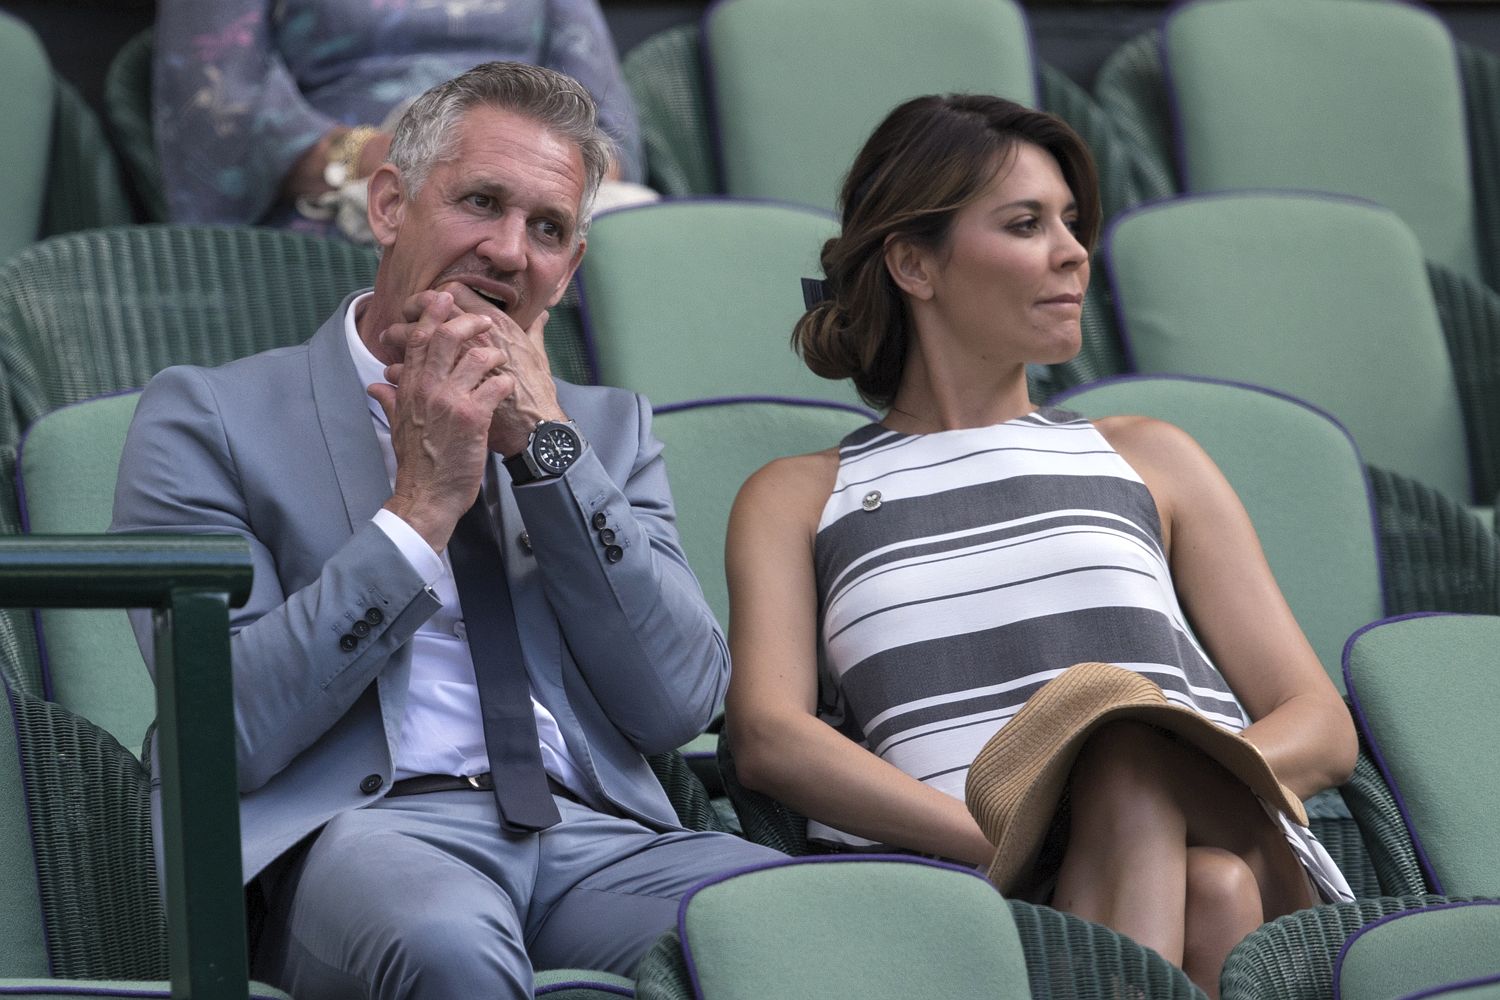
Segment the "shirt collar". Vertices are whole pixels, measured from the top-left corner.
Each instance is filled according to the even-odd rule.
[[[351,300],[344,317],[344,329],[350,353],[361,385],[368,386],[372,384],[392,384],[385,378],[384,371],[386,366],[373,355],[360,337],[355,321],[358,311],[372,296],[373,292],[366,292]],[[368,404],[375,417],[383,424],[387,423],[384,411],[372,397],[367,397]]]

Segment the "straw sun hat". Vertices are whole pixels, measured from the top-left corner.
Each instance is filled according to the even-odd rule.
[[[1014,717],[987,742],[969,770],[966,785],[966,805],[996,850],[986,874],[1002,892],[1012,893],[1035,862],[1080,749],[1094,730],[1109,721],[1132,720],[1166,730],[1199,749],[1273,806],[1306,826],[1306,812],[1297,796],[1278,781],[1255,746],[1190,709],[1170,704],[1156,683],[1130,670],[1106,663],[1083,663],[1073,666],[1038,690]]]

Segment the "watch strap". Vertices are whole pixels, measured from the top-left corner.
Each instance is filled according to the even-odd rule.
[[[542,477],[539,470],[533,468],[530,458],[530,442],[527,447],[516,455],[502,459],[502,464],[510,475],[512,482],[517,485],[523,485],[536,481]]]

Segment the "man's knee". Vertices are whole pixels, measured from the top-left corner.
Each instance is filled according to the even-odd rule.
[[[373,997],[530,997],[532,968],[516,929],[493,915],[471,912],[446,914],[429,911],[413,916],[393,934],[382,934],[369,963]]]
[[[336,817],[315,841],[291,883],[279,889],[267,930],[266,979],[299,996],[346,995],[351,986],[370,998],[418,998],[463,996],[530,997],[531,973],[515,903],[501,887],[452,855],[380,823],[381,817],[355,814]]]

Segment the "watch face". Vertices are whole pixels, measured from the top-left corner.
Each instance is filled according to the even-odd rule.
[[[532,454],[538,465],[548,472],[555,475],[563,472],[575,462],[580,453],[580,440],[570,428],[560,425],[554,425],[543,429],[537,435],[532,446]]]

